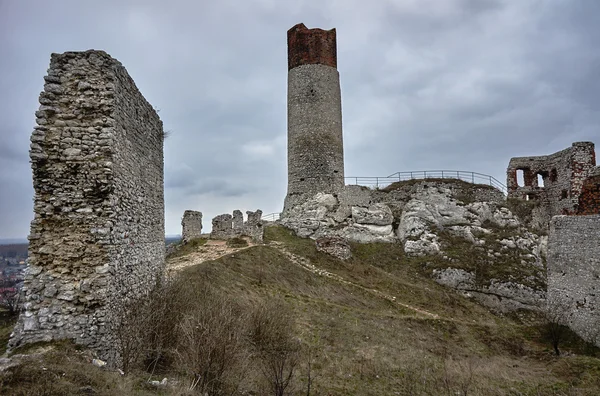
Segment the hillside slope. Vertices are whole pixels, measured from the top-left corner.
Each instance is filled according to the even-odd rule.
[[[192,290],[210,286],[234,301],[250,307],[275,298],[284,302],[279,307],[291,313],[295,326],[290,327],[303,346],[300,362],[293,380],[294,395],[307,395],[309,361],[311,372],[311,395],[439,395],[443,394],[486,395],[596,395],[600,390],[600,361],[598,351],[569,334],[562,343],[563,355],[554,356],[538,317],[522,310],[508,317],[495,315],[480,305],[435,282],[430,276],[431,270],[428,257],[407,257],[400,244],[377,243],[352,245],[353,259],[342,261],[317,251],[313,240],[296,237],[281,226],[266,227],[265,244],[238,249],[214,260],[203,261],[211,247],[198,244],[187,254],[170,259],[167,265],[178,269],[180,284]],[[98,389],[98,381],[88,384],[81,374],[73,375],[62,365],[63,374],[53,381],[68,381],[76,389],[92,385],[97,394],[113,394],[117,388],[121,394],[186,394],[181,387],[156,389],[143,385],[149,374],[137,373],[122,377],[89,365],[89,371],[98,370],[111,383],[104,389]],[[251,364],[245,379],[240,382],[238,394],[267,394],[259,371]],[[154,374],[180,384],[188,382],[183,372],[166,366]],[[0,383],[6,389],[20,389],[6,372]],[[48,372],[39,370],[34,372],[40,382]],[[270,312],[275,317],[285,312]]]

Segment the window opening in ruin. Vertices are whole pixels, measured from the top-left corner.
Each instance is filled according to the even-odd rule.
[[[556,168],[553,168],[550,173],[550,181],[552,182],[556,182],[557,178],[557,172]]]
[[[562,190],[561,195],[561,199],[566,199],[568,197],[568,193],[567,190]]]
[[[544,179],[542,174],[538,173],[537,176],[538,187],[544,187]]]
[[[525,200],[528,201],[530,200],[530,196],[528,193],[525,197]]]
[[[517,182],[518,187],[523,187],[524,185],[524,172],[522,169],[518,169],[516,172]]]

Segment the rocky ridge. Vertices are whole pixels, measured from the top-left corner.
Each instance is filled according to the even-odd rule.
[[[317,240],[334,237],[356,242],[367,243],[375,242],[402,243],[406,256],[420,260],[436,282],[457,290],[467,297],[474,298],[494,310],[505,312],[521,309],[539,309],[545,298],[545,268],[547,237],[534,232],[516,215],[510,210],[502,193],[490,186],[475,185],[458,180],[423,180],[397,183],[385,189],[371,190],[356,186],[347,186],[345,191],[338,195],[318,193],[301,204],[288,210],[281,220],[281,224],[295,231],[297,235]]]

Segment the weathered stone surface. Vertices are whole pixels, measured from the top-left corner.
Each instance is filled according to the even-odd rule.
[[[373,204],[366,208],[364,207],[353,206],[351,209],[351,216],[355,223],[360,224],[383,226],[388,226],[392,224],[393,220],[393,216],[389,207],[384,204]]]
[[[247,216],[247,220],[244,224],[242,234],[250,237],[257,242],[263,242],[264,230],[262,218],[262,211],[259,209],[254,212],[250,211],[246,212]]]
[[[233,237],[233,227],[232,223],[233,219],[232,215],[228,214],[222,214],[217,216],[212,219],[212,225],[211,238],[216,239],[228,239]]]
[[[352,256],[350,246],[344,238],[333,236],[330,237],[326,237],[318,238],[315,242],[317,250],[326,253],[342,260],[349,260]]]
[[[550,155],[531,157],[516,157],[511,159],[507,171],[507,185],[509,198],[514,198],[537,201],[538,205],[534,207],[532,225],[546,231],[552,216],[558,215],[575,214],[579,203],[579,197],[582,192],[584,182],[596,164],[594,144],[590,142],[574,142],[571,147]],[[519,186],[517,176],[519,170],[523,172],[524,186]],[[543,187],[538,184],[538,174],[543,179]]]
[[[182,242],[187,242],[193,239],[201,237],[202,233],[202,213],[198,211],[186,210],[184,213],[181,224],[182,226]]]
[[[479,242],[472,233],[483,233],[482,225],[488,222],[500,228],[515,228],[520,226],[520,222],[508,209],[493,202],[473,202],[466,205],[454,198],[451,189],[444,186],[423,184],[418,186],[412,191],[411,198],[403,207],[396,233],[404,245],[407,254],[416,256],[441,253],[438,231],[444,230],[469,240],[474,243]]]
[[[544,290],[537,290],[522,284],[498,279],[493,279],[489,285],[481,285],[477,283],[475,273],[461,269],[451,268],[433,271],[433,277],[436,282],[454,289],[461,292],[467,297],[473,298],[482,304],[498,312],[506,313],[520,309],[536,310],[541,311],[546,297]]]
[[[600,215],[582,215],[580,216],[555,216],[551,223],[548,238],[548,301],[559,301],[567,312],[566,317],[571,328],[584,339],[600,345],[600,289]]]
[[[224,214],[215,217],[212,221],[213,226],[211,234],[211,238],[216,239],[230,239],[230,238],[246,236],[250,237],[256,242],[262,242],[264,233],[263,221],[261,219],[262,211],[258,210],[254,212],[248,211],[246,212],[248,219],[245,223],[243,220],[243,215],[241,211],[235,210],[232,215]]]
[[[240,235],[243,231],[243,227],[244,223],[243,216],[242,212],[239,210],[235,210],[233,211],[232,222],[232,227],[233,231],[232,231],[234,235]]]
[[[337,195],[344,187],[344,174],[341,97],[339,74],[336,68],[336,37],[335,30],[325,31],[318,29],[308,29],[300,23],[288,31],[288,53],[289,57],[288,86],[288,189],[284,207],[284,212],[310,198],[319,192]]]
[[[90,51],[52,54],[44,91],[40,95],[41,106],[36,114],[38,126],[32,134],[30,154],[35,194],[34,201],[34,216],[29,237],[29,269],[25,278],[25,309],[18,322],[10,342],[11,347],[26,343],[55,339],[70,338],[93,349],[104,359],[113,363],[117,363],[115,328],[124,304],[149,292],[164,271],[163,124],[150,104],[145,100],[122,65],[103,51]]]

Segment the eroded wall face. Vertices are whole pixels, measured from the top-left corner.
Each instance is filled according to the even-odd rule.
[[[548,156],[526,157],[511,158],[507,172],[508,197],[537,201],[538,206],[534,210],[534,217],[535,225],[545,230],[554,215],[576,214],[579,203],[579,197],[582,192],[584,182],[596,164],[594,146],[592,142],[576,142],[569,148]],[[517,171],[523,171],[523,186],[518,185]],[[543,186],[538,184],[538,174],[543,179]]]
[[[553,218],[550,227],[548,239],[548,301],[560,301],[570,327],[583,338],[600,344],[600,243],[600,215],[558,216]]]
[[[583,182],[582,189],[579,199],[577,210],[577,215],[585,215],[600,214],[600,167],[596,167],[590,173],[588,178]]]
[[[193,239],[201,237],[202,233],[202,213],[198,211],[186,210],[184,213],[183,218],[181,223],[182,227],[182,241],[187,242]]]
[[[69,337],[96,350],[102,358],[116,361],[114,328],[123,305],[150,291],[162,274],[164,266],[163,132],[162,123],[150,104],[145,100],[121,64],[102,51],[84,51],[52,55],[44,90],[40,95],[40,110],[36,112],[37,124],[31,138],[31,158],[34,187],[34,219],[31,223],[28,272],[25,281],[25,311],[20,318],[10,343],[11,347],[24,343]]]

